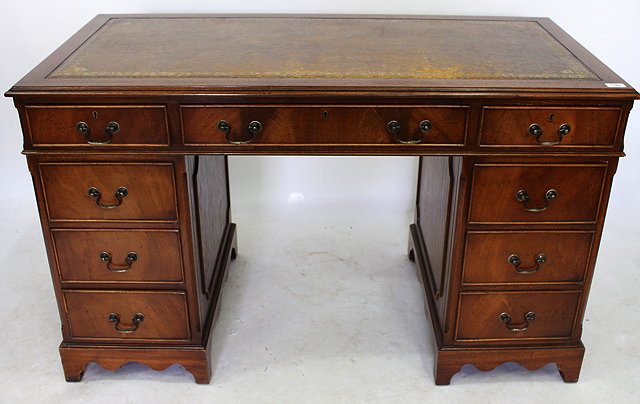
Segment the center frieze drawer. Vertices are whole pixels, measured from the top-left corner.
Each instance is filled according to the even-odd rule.
[[[461,341],[518,340],[523,341],[541,339],[571,339],[581,296],[581,291],[539,291],[537,292],[465,292],[460,295],[458,316],[456,330],[456,340]]]
[[[589,260],[593,237],[593,232],[583,231],[471,231],[467,233],[463,271],[463,284],[472,284],[581,283],[584,279]]]
[[[78,339],[122,340],[190,340],[187,305],[185,292],[128,291],[114,291],[66,290],[63,292],[65,305],[67,311],[71,337]]]
[[[475,164],[473,173],[472,193],[469,214],[469,223],[595,223],[600,206],[608,168],[606,164]]]
[[[183,105],[181,109],[184,143],[190,145],[240,143],[265,144],[400,144],[405,143],[439,145],[461,145],[465,143],[468,110],[468,106],[408,106],[402,107],[364,106],[213,106]]]
[[[59,274],[62,283],[98,282],[107,283],[129,283],[133,282],[156,283],[174,283],[179,284],[183,282],[183,269],[179,234],[178,230],[150,230],[138,229],[120,230],[98,229],[85,230],[71,229],[52,229]]]
[[[41,163],[39,167],[49,220],[60,220],[92,221],[103,220],[128,220],[173,221],[177,220],[177,208],[174,178],[174,166],[170,163]]]

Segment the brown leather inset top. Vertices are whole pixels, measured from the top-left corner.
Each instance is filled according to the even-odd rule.
[[[109,20],[50,74],[49,78],[334,78],[369,79],[462,79],[533,80],[537,79],[594,80],[600,79],[536,21],[429,19],[399,18],[395,19],[306,17],[302,18],[270,17],[222,17],[113,18]]]

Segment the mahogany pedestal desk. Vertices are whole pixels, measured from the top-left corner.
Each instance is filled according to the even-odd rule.
[[[24,149],[33,179],[62,325],[63,340],[60,349],[66,380],[79,382],[89,361],[111,370],[134,360],[159,370],[179,362],[202,384],[211,381],[210,338],[226,273],[236,253],[235,225],[231,221],[226,155],[420,155],[415,221],[410,227],[409,259],[415,260],[436,342],[435,383],[444,385],[467,362],[484,371],[511,360],[533,370],[553,361],[567,383],[578,379],[584,351],[581,341],[582,321],[597,254],[610,189],[618,158],[623,156],[623,137],[628,114],[639,94],[547,18],[329,16],[101,15],[93,20],[6,93],[15,100],[24,133]]]

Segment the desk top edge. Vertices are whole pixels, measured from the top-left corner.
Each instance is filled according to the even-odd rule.
[[[238,93],[249,94],[267,91],[280,94],[306,92],[312,94],[325,92],[350,94],[356,92],[381,93],[411,93],[431,96],[490,94],[500,95],[505,93],[537,96],[567,96],[640,99],[640,94],[548,18],[534,17],[501,17],[384,15],[263,14],[103,14],[94,18],[9,90],[5,96],[16,97],[45,94],[49,95],[114,93],[125,94],[173,94],[178,93],[193,94]],[[538,24],[590,72],[597,78],[564,79],[560,78],[548,79],[508,79],[440,77],[393,77],[389,78],[355,77],[123,77],[50,77],[54,72],[91,38],[111,21],[128,19],[137,20],[160,19],[211,19],[209,18],[300,21],[312,19],[329,21],[364,20],[385,24],[389,21],[424,20],[434,20],[446,23],[452,20],[479,22],[533,22]],[[619,87],[609,88],[610,83],[618,83]]]

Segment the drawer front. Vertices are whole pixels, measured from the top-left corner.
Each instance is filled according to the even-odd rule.
[[[554,339],[571,339],[581,294],[580,291],[567,291],[565,292],[534,292],[462,293],[460,299],[456,333],[456,339],[461,341],[468,340],[509,340]],[[533,313],[534,319],[526,319],[527,313]],[[508,317],[503,317],[504,312]]]
[[[244,141],[251,140],[252,144],[401,144],[401,141],[432,145],[463,145],[465,141],[467,121],[468,107],[464,106],[400,107],[324,107],[320,106],[300,107],[271,107],[251,106],[247,107],[227,106],[181,106],[184,142],[188,145],[217,144],[228,144],[227,135],[231,141]],[[390,121],[397,121],[401,128],[396,136],[388,131],[387,126]],[[260,122],[261,130],[254,135],[248,131],[249,124],[254,121]],[[226,121],[231,126],[228,134],[217,128],[220,121]],[[431,127],[423,132],[420,128],[420,123],[426,120],[430,121]]]
[[[539,231],[541,232],[467,232],[463,278],[464,284],[511,284],[536,283],[579,282],[583,281],[589,260],[593,235],[591,232]]]
[[[469,218],[469,223],[504,223],[585,222],[592,223],[596,221],[607,172],[607,164],[565,164],[561,165],[547,164],[477,164],[474,168],[471,200]]]
[[[605,146],[612,147],[616,142],[616,137],[621,116],[621,108],[586,108],[530,107],[484,107],[483,112],[481,131],[479,141],[481,145],[490,146],[501,146],[542,147],[541,142],[556,147]],[[531,125],[538,125],[542,132],[539,136],[530,133]],[[558,132],[562,124],[568,124],[569,133],[562,135]]]
[[[183,274],[179,233],[177,230],[75,230],[60,229],[52,231],[61,282],[77,283],[82,282],[98,282],[119,283],[123,282],[166,283],[183,283]]]
[[[28,106],[25,108],[29,127],[31,141],[34,146],[83,146],[88,147],[128,145],[126,146],[169,145],[168,127],[165,108],[160,106]],[[78,123],[85,123],[87,129],[84,133],[78,129]],[[112,122],[117,123],[117,127],[108,124]]]
[[[169,163],[141,164],[94,163],[40,163],[40,171],[49,219],[53,220],[137,220],[176,221],[177,217],[173,165]],[[126,188],[126,195],[122,192],[122,188]]]
[[[111,291],[67,290],[63,292],[70,328],[69,332],[72,338],[85,339],[150,340],[190,340],[186,296],[184,292]],[[134,318],[139,312],[144,318],[139,322]]]

